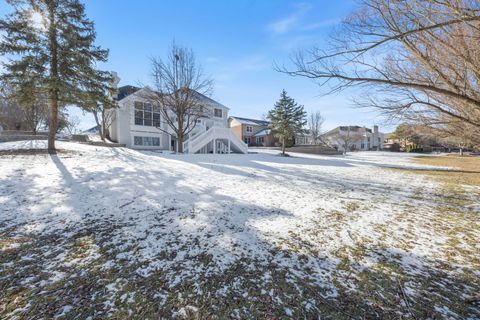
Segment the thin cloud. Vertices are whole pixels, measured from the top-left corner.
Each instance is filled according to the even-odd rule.
[[[274,33],[279,34],[285,33],[289,31],[295,27],[300,19],[308,10],[312,8],[310,4],[304,3],[296,3],[295,6],[295,12],[288,16],[267,25],[267,30]]]
[[[206,60],[207,63],[211,64],[219,62],[219,59],[216,57],[210,56],[212,57],[207,57]]]
[[[322,28],[327,27],[328,27],[339,24],[339,23],[343,20],[339,18],[335,18],[333,19],[329,19],[303,26],[303,27],[299,28],[304,31],[308,31]]]
[[[298,18],[295,14],[290,16],[283,19],[268,25],[267,30],[278,34],[287,32],[291,29],[293,25],[297,22]]]

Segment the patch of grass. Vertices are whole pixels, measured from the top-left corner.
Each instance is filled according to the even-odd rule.
[[[414,160],[416,163],[428,165],[453,168],[448,171],[444,170],[422,170],[420,173],[431,176],[440,181],[445,183],[457,185],[463,185],[480,186],[480,157],[470,156],[449,155],[447,156],[437,156],[439,157],[423,156],[415,157]]]
[[[347,212],[352,213],[356,211],[360,208],[360,205],[358,203],[354,202],[348,202],[345,207],[345,210],[346,208]]]

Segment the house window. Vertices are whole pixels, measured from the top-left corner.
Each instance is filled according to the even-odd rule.
[[[151,103],[146,103],[135,101],[134,104],[135,109],[134,113],[135,119],[135,125],[150,126],[160,127],[160,107],[153,107]]]
[[[253,132],[253,127],[251,126],[246,126],[246,132]]]
[[[143,145],[143,139],[142,137],[134,136],[134,145]]]
[[[221,118],[223,117],[222,110],[223,109],[219,109],[215,108],[214,111],[214,116],[217,117]]]
[[[143,145],[146,146],[152,146],[152,138],[150,137],[143,137]]]
[[[364,149],[365,145],[364,143],[361,143],[361,149]]]
[[[158,137],[144,137],[134,136],[134,145],[141,146],[160,146],[160,138]]]
[[[152,117],[153,113],[152,106],[151,104],[146,104],[146,103],[143,105],[144,109],[144,126],[152,126]]]
[[[256,139],[256,143],[259,144],[263,144],[264,142],[264,137],[257,137]]]
[[[135,101],[137,102],[134,102],[135,110],[135,125],[143,125],[143,103],[139,102]]]
[[[246,144],[250,144],[250,137],[246,137],[245,139],[244,137],[244,141]]]

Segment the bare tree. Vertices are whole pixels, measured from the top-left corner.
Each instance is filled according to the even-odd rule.
[[[49,118],[49,111],[46,99],[41,94],[34,92],[22,93],[21,90],[14,90],[7,84],[3,84],[3,87],[0,91],[0,124],[5,128],[12,130],[29,130],[35,135],[40,128],[46,125],[46,122]]]
[[[102,141],[105,141],[108,136],[109,138],[109,130],[115,119],[116,115],[113,108],[109,108],[102,104],[98,104],[97,107],[91,110],[98,128],[100,137]]]
[[[65,128],[70,135],[76,134],[78,130],[79,131],[80,120],[81,119],[76,116],[72,116],[67,118],[67,122],[66,123]]]
[[[411,121],[424,124],[436,129],[445,129],[451,123],[459,121],[470,126],[480,128],[480,31],[480,4],[478,0],[440,0],[436,1],[416,0],[403,1],[381,0],[360,0],[360,9],[346,18],[337,33],[332,36],[329,49],[325,50],[314,48],[308,51],[298,53],[293,59],[295,67],[291,71],[284,68],[277,68],[293,76],[303,76],[319,81],[320,85],[329,87],[331,92],[336,92],[350,87],[359,86],[365,89],[365,99],[356,102],[362,106],[375,107],[391,119]]]
[[[310,114],[308,120],[308,128],[310,132],[312,137],[312,141],[314,145],[318,145],[320,143],[321,139],[322,131],[322,127],[325,120],[325,118],[321,115],[320,111],[315,111]]]
[[[197,125],[199,118],[210,117],[211,111],[206,105],[202,96],[209,96],[213,88],[213,81],[204,75],[201,68],[198,64],[192,50],[178,46],[173,42],[166,59],[156,58],[152,58],[152,75],[155,88],[147,93],[147,99],[152,101],[154,105],[159,107],[162,118],[162,123],[166,123],[176,136],[177,142],[177,152],[183,153],[183,142]],[[159,125],[158,129],[170,133]]]
[[[105,142],[106,138],[109,137],[109,130],[113,123],[116,117],[115,109],[119,106],[114,98],[118,93],[118,84],[120,80],[116,72],[110,72],[110,80],[106,86],[103,81],[95,81],[93,82],[85,100],[87,103],[82,107],[93,114],[99,133],[101,140]]]

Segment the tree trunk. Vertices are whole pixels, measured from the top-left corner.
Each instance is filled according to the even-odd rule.
[[[464,154],[463,148],[460,148],[460,156],[463,156]]]
[[[31,122],[32,128],[32,132],[34,136],[37,134],[37,124],[35,112],[35,107],[33,104],[31,107],[31,118],[32,124]]]
[[[185,113],[181,112],[177,114],[177,123],[178,129],[176,133],[177,133],[177,153],[183,153],[183,147],[184,135],[183,124],[184,118],[184,114]]]
[[[55,139],[58,126],[58,91],[57,93],[55,89],[51,94],[50,103],[50,109],[51,113],[50,120],[48,142],[48,151],[51,155],[56,153],[55,143]]]
[[[50,22],[49,29],[49,49],[51,54],[50,67],[50,95],[49,99],[51,116],[50,117],[50,123],[48,141],[48,152],[52,154],[56,153],[55,144],[55,139],[58,126],[58,99],[59,95],[58,88],[58,50],[56,25],[55,16],[55,1],[50,1],[48,5],[49,17]]]
[[[97,125],[97,127],[101,140],[104,141],[104,136],[102,124],[100,122],[98,116],[98,112],[96,110],[92,111],[92,112],[94,116],[95,121]]]
[[[105,111],[102,107],[102,124],[100,134],[101,132],[101,139],[104,143],[107,135],[107,131],[105,119]]]
[[[282,155],[285,155],[285,142],[286,140],[284,136],[282,139]]]
[[[183,143],[184,139],[183,135],[178,135],[177,133],[177,152],[179,153],[183,153]]]

